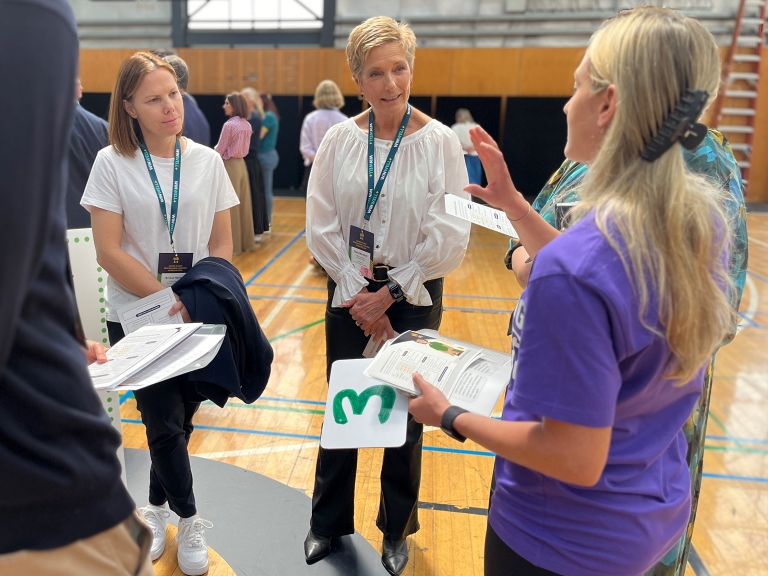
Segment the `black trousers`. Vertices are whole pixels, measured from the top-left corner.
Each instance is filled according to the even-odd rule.
[[[490,523],[488,523],[485,543],[484,576],[559,576],[557,573],[538,567],[523,558],[505,543],[495,532]]]
[[[176,377],[133,392],[146,430],[151,460],[149,495],[149,503],[159,507],[168,502],[170,509],[182,518],[188,518],[197,513],[193,488],[193,481],[187,447],[193,428],[192,419],[201,402],[190,400],[191,388],[184,377]],[[114,345],[125,336],[120,323],[107,322],[110,344]]]
[[[420,486],[423,426],[408,415],[406,442],[402,447],[385,449],[381,473],[381,492],[377,526],[388,539],[399,540],[418,530],[418,495]],[[341,449],[327,450],[319,448],[312,504],[311,528],[316,534],[335,537],[354,533],[354,496],[358,451],[354,449]],[[337,360],[361,358],[368,339],[352,318],[348,308],[332,308],[331,304],[336,286],[329,277],[326,316],[327,375],[329,377],[332,363]],[[403,300],[390,306],[387,314],[395,331],[439,328],[442,314],[442,300],[443,278],[424,283],[433,301],[432,306],[418,307]],[[368,291],[386,289],[386,283],[369,282]]]

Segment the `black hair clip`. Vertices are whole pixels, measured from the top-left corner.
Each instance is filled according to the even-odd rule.
[[[693,150],[698,147],[706,135],[707,129],[705,125],[696,122],[704,108],[710,93],[704,90],[698,90],[686,89],[685,93],[676,105],[674,109],[664,121],[650,141],[646,143],[640,154],[643,159],[649,162],[655,161],[678,140],[687,150]]]

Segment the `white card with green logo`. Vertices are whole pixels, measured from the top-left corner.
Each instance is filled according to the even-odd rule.
[[[372,359],[337,360],[332,366],[322,434],[320,443],[324,449],[334,449],[398,447],[405,443],[408,408],[407,397],[388,384],[365,376],[363,372],[371,363]]]

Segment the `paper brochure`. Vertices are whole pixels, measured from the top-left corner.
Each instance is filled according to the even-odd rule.
[[[451,194],[445,193],[445,204],[447,213],[470,222],[501,233],[514,238],[518,238],[516,231],[504,212]]]

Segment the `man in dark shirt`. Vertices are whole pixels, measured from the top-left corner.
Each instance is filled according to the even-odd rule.
[[[108,123],[104,120],[84,109],[78,102],[82,95],[82,87],[79,77],[76,82],[76,95],[74,123],[69,148],[69,172],[66,201],[67,223],[67,229],[87,228],[91,226],[90,214],[79,204],[98,151],[105,147],[109,144],[108,132],[109,128]]]
[[[0,217],[0,447],[0,573],[25,575],[154,574],[148,557],[148,528],[136,517],[135,506],[121,480],[116,450],[120,441],[91,385],[83,350],[74,335],[75,300],[67,279],[67,256],[64,209],[67,150],[73,118],[72,91],[77,69],[78,43],[74,17],[67,0],[0,0],[0,76],[8,86],[24,87],[23,99],[15,90],[0,90],[0,175],[0,196],[4,202]]]
[[[182,95],[184,107],[184,117],[183,136],[188,137],[195,142],[206,146],[210,146],[210,127],[207,120],[192,96],[187,93],[187,89],[189,80],[189,72],[188,67],[182,58],[175,55],[169,55],[164,58],[175,70],[177,77],[177,82]]]

